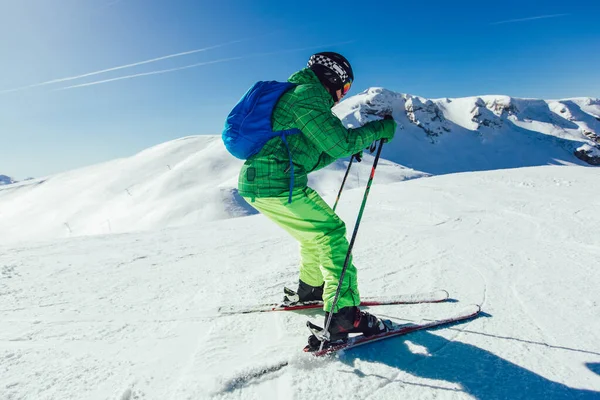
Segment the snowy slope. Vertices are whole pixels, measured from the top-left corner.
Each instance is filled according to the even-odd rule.
[[[237,177],[242,163],[228,154],[218,136],[192,136],[161,144],[133,156],[56,175],[22,182],[0,188],[0,241],[6,242],[149,230],[250,215],[254,212],[237,194]],[[334,110],[347,126],[356,127],[378,117],[374,114],[391,111],[399,125],[396,138],[384,147],[382,161],[378,169],[376,184],[384,184],[432,175],[460,172],[544,165],[587,165],[600,160],[599,140],[600,128],[600,100],[586,98],[562,100],[517,99],[504,96],[486,96],[457,99],[430,100],[377,88],[373,88],[341,102]],[[339,188],[348,160],[340,160],[328,168],[311,175],[309,184],[330,199]],[[354,166],[347,184],[349,188],[364,187],[370,171],[371,157],[366,156],[364,162]]]
[[[600,276],[596,270],[600,252],[600,200],[597,195],[600,168],[542,167],[447,175],[373,186],[354,252],[363,296],[414,292],[445,287],[457,302],[423,305],[378,307],[370,311],[401,321],[441,317],[468,303],[481,303],[486,316],[446,329],[412,334],[341,354],[338,358],[316,360],[300,352],[308,334],[304,324],[307,319],[322,323],[321,311],[224,316],[217,315],[217,306],[280,300],[282,285],[293,285],[297,278],[298,246],[287,234],[260,215],[209,222],[152,232],[74,238],[0,247],[0,396],[4,399],[108,399],[121,400],[144,399],[424,399],[600,399]],[[351,230],[362,196],[362,189],[346,192],[338,209]],[[283,361],[291,363],[285,368],[260,374]]]
[[[228,154],[219,136],[191,136],[168,142],[148,149],[131,157],[117,160],[43,178],[26,181],[0,189],[0,241],[17,241],[146,230],[248,215],[254,212],[237,193],[237,181],[242,162]],[[309,177],[311,185],[322,193],[332,195],[338,191],[348,161],[341,160]],[[396,182],[426,175],[383,160],[378,170],[378,183]],[[368,154],[362,163],[355,165],[347,182],[348,188],[365,186],[373,159]]]

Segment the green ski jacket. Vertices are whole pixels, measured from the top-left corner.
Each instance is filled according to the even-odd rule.
[[[331,110],[334,103],[331,96],[311,70],[306,68],[292,75],[288,81],[298,85],[283,94],[272,114],[272,130],[277,131],[296,128],[300,129],[302,133],[290,135],[286,138],[294,167],[294,189],[304,189],[308,181],[307,174],[322,168],[332,163],[337,159],[350,156],[366,148],[372,143],[382,138],[385,132],[392,133],[397,128],[394,120],[373,121],[357,129],[347,129]],[[241,170],[238,183],[239,195],[253,199],[258,198],[286,196],[290,190],[291,171],[288,149],[281,137],[274,137],[258,153],[246,161]]]

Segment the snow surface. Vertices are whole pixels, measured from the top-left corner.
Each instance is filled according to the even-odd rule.
[[[484,314],[478,319],[446,328],[395,338],[319,360],[301,352],[307,338],[306,319],[322,324],[322,310],[219,316],[218,307],[230,305],[247,306],[281,300],[283,286],[297,283],[298,245],[292,238],[241,200],[235,188],[241,162],[227,154],[218,136],[188,137],[158,145],[133,156],[51,176],[15,183],[0,188],[0,399],[116,399],[443,399],[600,399],[600,275],[596,272],[600,251],[600,223],[598,185],[600,170],[579,159],[576,154],[600,160],[600,101],[596,99],[537,100],[494,96],[431,100],[374,87],[341,103],[333,111],[349,126],[358,126],[390,111],[400,125],[394,140],[385,146],[353,253],[359,272],[361,293],[366,297],[447,289],[453,301],[437,304],[374,307],[369,311],[400,323],[447,316],[467,304],[481,304]],[[367,154],[362,164],[354,165],[338,210],[351,233],[373,159]],[[310,177],[310,183],[332,204],[349,160],[341,160]]]
[[[237,194],[237,179],[243,161],[236,159],[227,153],[220,136],[185,137],[150,148],[128,158],[120,159],[48,177],[21,182],[0,189],[0,241],[5,243],[41,239],[147,230],[249,215],[256,212]],[[323,194],[337,193],[347,166],[348,160],[338,160],[334,165],[310,175],[309,184]],[[378,167],[378,184],[394,182],[428,175],[383,159]],[[367,153],[362,164],[354,163],[346,184],[348,189],[365,185],[374,159]]]
[[[597,272],[600,226],[597,167],[540,167],[446,175],[373,186],[354,251],[363,296],[447,289],[455,301],[437,304],[373,307],[369,311],[399,321],[443,317],[469,303],[481,304],[485,315],[475,320],[435,331],[420,332],[355,349],[333,358],[316,359],[301,352],[308,333],[304,321],[322,322],[322,311],[218,316],[217,307],[230,304],[247,305],[280,300],[283,285],[293,286],[297,278],[298,243],[261,215],[214,221],[156,231],[49,240],[0,247],[0,398],[5,399],[317,399],[600,399],[600,276]],[[351,230],[363,195],[362,188],[344,193],[338,210]],[[162,178],[149,170],[158,185]],[[23,216],[23,224],[35,222]]]

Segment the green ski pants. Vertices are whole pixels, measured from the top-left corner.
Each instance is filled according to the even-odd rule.
[[[253,199],[245,198],[248,203],[285,230],[300,243],[301,262],[300,267],[300,280],[311,286],[319,286],[324,283],[324,289],[323,298],[325,311],[330,311],[335,295],[349,246],[346,236],[346,228],[344,223],[314,189],[306,188],[294,190],[291,203],[288,203],[288,195],[280,197],[257,198]],[[350,258],[334,313],[346,306],[357,306],[361,303],[357,286],[357,271]]]

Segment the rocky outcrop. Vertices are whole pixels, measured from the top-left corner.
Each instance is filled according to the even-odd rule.
[[[591,165],[600,166],[600,146],[597,147],[586,145],[577,149],[574,153],[575,156]]]
[[[419,98],[411,97],[406,100],[405,106],[406,114],[410,122],[422,129],[430,136],[438,136],[443,133],[451,131],[449,122],[445,118],[443,113],[439,107],[435,103],[430,100],[422,101]]]
[[[471,120],[476,123],[479,127],[483,126],[491,128],[501,128],[503,124],[502,119],[488,108],[488,105],[480,98],[478,98],[475,103],[474,108],[470,110],[471,116]],[[494,104],[493,107],[497,107]]]
[[[485,107],[499,117],[506,117],[518,115],[519,111],[515,103],[511,97],[505,96],[501,96],[485,103]]]
[[[16,183],[16,181],[9,177],[5,175],[0,175],[0,186],[2,185],[6,185],[14,183]]]

